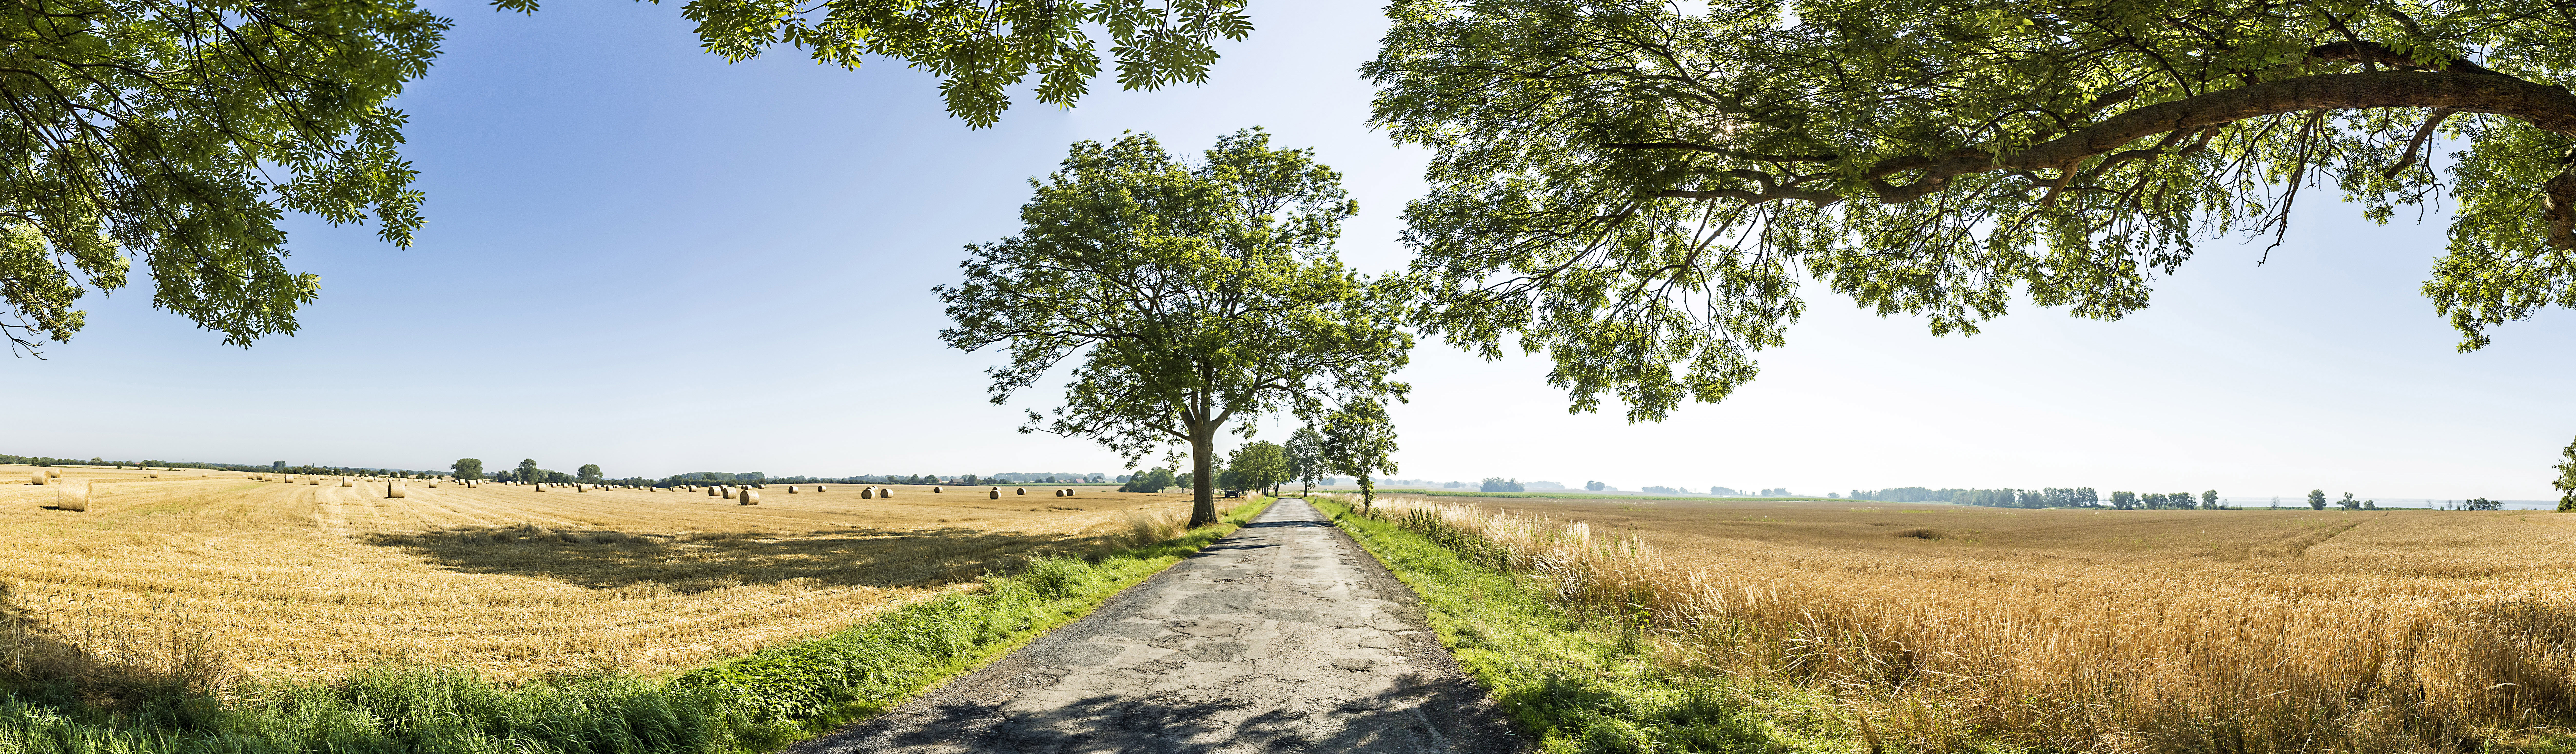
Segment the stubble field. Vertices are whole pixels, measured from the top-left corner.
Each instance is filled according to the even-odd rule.
[[[1381,503],[1382,516],[1465,547],[1572,607],[1645,620],[1674,668],[1764,684],[1795,684],[1839,699],[1897,749],[1944,751],[2007,745],[2086,751],[2457,751],[2565,739],[2576,716],[2576,515],[2534,512],[2240,510],[2236,511],[2027,510],[1866,502],[1477,500],[1474,505],[1402,497]]]
[[[0,466],[0,611],[1,660],[32,663],[48,653],[181,672],[330,678],[387,658],[472,667],[497,680],[606,669],[652,672],[828,632],[886,610],[936,595],[954,582],[1037,552],[1085,550],[1134,541],[1140,526],[1161,539],[1187,517],[1185,496],[1083,490],[1071,498],[1054,497],[1045,485],[987,500],[984,488],[893,487],[893,498],[862,500],[859,484],[788,495],[784,485],[769,485],[756,507],[690,492],[481,485],[406,483],[404,499],[388,499],[383,481],[353,485],[264,482],[240,473],[54,468],[94,490],[86,513],[53,509],[58,487],[28,485],[29,467]]]

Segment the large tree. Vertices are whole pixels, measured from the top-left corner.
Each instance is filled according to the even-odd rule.
[[[2557,509],[2563,512],[2576,511],[2576,441],[2571,441],[2571,444],[2562,450],[2562,460],[2553,466],[2553,470],[2557,472],[2552,486],[2562,494]]]
[[[1288,455],[1281,445],[1267,441],[1257,441],[1239,448],[1229,459],[1228,471],[1242,488],[1259,490],[1266,493],[1276,493],[1276,487],[1292,479]]]
[[[85,323],[78,299],[146,279],[153,302],[244,348],[263,336],[295,333],[297,309],[317,297],[319,278],[290,270],[282,216],[297,212],[335,223],[374,222],[383,241],[407,247],[423,222],[412,167],[397,154],[406,115],[385,105],[427,72],[451,23],[406,0],[166,2],[162,0],[26,0],[0,21],[0,279],[0,330],[18,353],[71,338]],[[873,55],[938,76],[948,112],[976,127],[991,126],[1010,103],[1005,91],[1037,77],[1030,91],[1040,103],[1073,106],[1101,69],[1104,40],[1123,88],[1144,89],[1205,81],[1217,38],[1242,40],[1252,29],[1242,0],[820,0],[692,0],[680,11],[694,22],[705,50],[738,61],[784,44],[824,64],[853,69]],[[501,9],[534,12],[536,0],[495,0]]]
[[[2016,298],[2110,320],[2147,306],[2152,276],[2173,273],[2203,239],[2234,233],[2277,242],[2302,191],[2331,187],[2382,223],[2407,206],[2451,209],[2450,244],[2423,289],[2472,349],[2488,344],[2491,326],[2576,302],[2576,97],[2576,5],[2553,0],[2275,1],[1717,0],[1704,5],[1612,0],[1395,0],[1382,53],[1363,70],[1381,86],[1374,119],[1398,140],[1430,147],[1429,193],[1409,206],[1407,239],[1435,297],[1424,330],[1495,358],[1507,341],[1554,358],[1551,379],[1584,411],[1615,395],[1633,420],[1658,420],[1684,401],[1717,401],[1755,375],[1754,351],[1777,345],[1808,303],[1800,285],[1809,275],[1876,313],[1924,315],[1935,333],[1972,332]]]
[[[476,481],[481,479],[483,475],[483,465],[481,459],[471,458],[462,458],[451,464],[451,469],[457,479],[464,481]]]
[[[997,242],[969,245],[962,284],[935,288],[954,324],[940,334],[946,344],[966,351],[1000,345],[1010,362],[989,369],[991,399],[1002,404],[1070,361],[1063,403],[1049,417],[1032,410],[1022,430],[1093,439],[1133,461],[1176,445],[1192,456],[1193,526],[1216,521],[1213,493],[1216,436],[1236,419],[1287,411],[1313,417],[1329,402],[1401,396],[1407,388],[1390,377],[1407,362],[1412,338],[1398,326],[1404,291],[1344,267],[1331,249],[1343,220],[1356,212],[1333,170],[1316,162],[1310,150],[1272,149],[1268,134],[1253,128],[1220,138],[1192,167],[1167,152],[1149,135],[1131,133],[1111,143],[1079,142],[1054,174],[1031,182],[1036,196],[1021,209],[1022,232]],[[1235,430],[1249,437],[1256,424],[1246,421]]]
[[[1353,476],[1362,493],[1363,510],[1373,509],[1375,480],[1378,473],[1393,474],[1399,469],[1392,456],[1398,449],[1396,432],[1382,402],[1368,399],[1349,401],[1323,420],[1323,451],[1328,465],[1334,472]]]
[[[1327,461],[1323,454],[1323,437],[1310,426],[1302,426],[1293,433],[1284,447],[1291,479],[1300,483],[1303,493],[1310,493],[1329,473]]]

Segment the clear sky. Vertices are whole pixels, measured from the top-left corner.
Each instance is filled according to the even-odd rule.
[[[468,455],[502,466],[530,456],[557,470],[595,462],[615,476],[718,470],[780,474],[1121,472],[1119,460],[1088,442],[1014,432],[1023,407],[988,404],[981,371],[996,355],[945,351],[934,336],[945,320],[929,287],[954,280],[962,244],[1010,235],[1030,177],[1048,172],[1072,141],[1149,130],[1176,151],[1197,152],[1218,134],[1257,124],[1342,170],[1363,211],[1342,242],[1344,257],[1369,270],[1401,267],[1400,209],[1420,188],[1421,151],[1396,147],[1364,124],[1372,88],[1355,74],[1384,25],[1372,2],[1256,2],[1253,40],[1228,45],[1209,85],[1150,94],[1119,93],[1108,79],[1073,112],[1022,103],[996,129],[972,130],[942,113],[932,79],[887,63],[848,73],[786,54],[732,66],[699,51],[675,4],[556,2],[532,17],[495,13],[483,1],[437,0],[457,24],[434,71],[401,99],[430,222],[410,250],[376,243],[370,229],[297,223],[290,266],[322,275],[322,300],[303,311],[304,332],[242,350],[149,305],[148,287],[87,299],[89,328],[47,356],[0,364],[0,385],[17,399],[0,426],[0,453],[431,468]],[[1571,416],[1536,358],[1486,363],[1428,341],[1405,374],[1418,390],[1399,410],[1401,477],[1787,489],[1806,494],[1896,486],[2087,487],[2293,498],[2314,487],[2379,499],[2551,498],[2549,466],[2576,431],[2576,318],[2558,310],[2502,329],[2493,347],[2466,355],[2417,289],[2441,246],[2445,216],[2378,228],[2319,191],[2267,265],[2255,264],[2262,245],[2213,240],[2136,317],[2104,324],[2026,305],[1974,338],[1934,337],[1915,319],[1877,319],[1815,285],[1809,317],[1763,359],[1762,377],[1724,405],[1693,405],[1661,425],[1628,425],[1617,410]],[[1264,420],[1264,438],[1281,439],[1294,425]]]

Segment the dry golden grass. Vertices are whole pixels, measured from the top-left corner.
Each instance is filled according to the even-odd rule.
[[[2565,729],[2576,717],[2576,516],[2542,512],[2021,510],[1877,503],[1484,500],[1472,507],[1404,497],[1380,498],[1380,512],[1528,576],[1563,605],[1635,618],[1651,628],[1676,668],[1829,689],[1902,749],[1949,752],[1994,739],[2045,749],[2097,751],[2459,751]]]
[[[57,510],[55,485],[0,484],[0,638],[0,654],[66,646],[136,664],[165,666],[219,656],[240,672],[326,678],[387,657],[467,665],[498,679],[605,668],[650,672],[831,631],[1036,551],[1097,549],[1132,539],[1137,519],[1186,515],[1186,497],[1101,492],[1050,505],[997,503],[980,494],[907,489],[896,498],[861,501],[855,488],[768,498],[755,507],[693,494],[613,488],[590,492],[503,485],[412,487],[393,500],[375,483],[345,487],[263,482],[238,473],[152,477],[139,471],[56,467],[93,488],[86,513]],[[28,468],[0,466],[0,478],[27,479]]]

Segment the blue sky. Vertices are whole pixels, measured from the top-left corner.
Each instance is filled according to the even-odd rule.
[[[1177,151],[1196,152],[1219,134],[1258,124],[1343,171],[1362,209],[1341,250],[1364,269],[1400,267],[1400,207],[1419,191],[1422,156],[1365,127],[1370,87],[1355,74],[1384,24],[1371,3],[1256,3],[1254,39],[1228,45],[1209,85],[1147,94],[1117,92],[1107,80],[1073,112],[1022,103],[996,129],[972,130],[942,114],[933,80],[888,63],[842,72],[788,53],[732,66],[699,51],[676,5],[557,2],[531,17],[496,13],[480,2],[437,2],[457,25],[435,70],[401,99],[430,222],[411,249],[381,245],[367,228],[296,224],[290,266],[322,275],[322,300],[303,311],[304,332],[239,350],[150,305],[144,288],[88,299],[89,329],[47,356],[0,366],[0,383],[18,397],[0,452],[427,468],[467,455],[502,464],[533,456],[552,469],[597,462],[613,475],[722,470],[817,474],[1120,470],[1124,464],[1087,442],[1013,432],[1024,405],[987,404],[980,370],[997,357],[942,350],[934,334],[945,321],[929,287],[953,280],[963,244],[1010,235],[1030,177],[1046,173],[1072,141],[1149,130]],[[2548,466],[2576,432],[2576,320],[2557,310],[2501,330],[2495,346],[2468,355],[2416,290],[2441,247],[2444,217],[2377,228],[2329,196],[2313,194],[2288,242],[2257,267],[2261,245],[2219,239],[2158,289],[2152,309],[2117,323],[2091,322],[2027,305],[1974,338],[1930,336],[1918,320],[1871,317],[1818,287],[1788,347],[1763,354],[1763,376],[1724,405],[1693,405],[1661,425],[1627,425],[1617,410],[1570,416],[1535,358],[1486,363],[1428,342],[1407,372],[1417,398],[1400,409],[1402,477],[1790,489],[1804,493],[1895,486],[2070,486],[2292,498],[2314,487],[2381,499],[2550,498]],[[1294,427],[1284,419],[1261,424],[1274,440]]]

